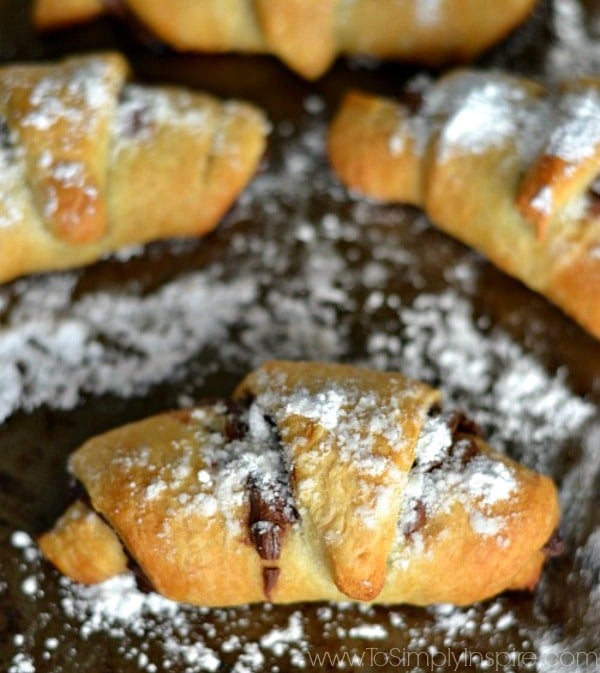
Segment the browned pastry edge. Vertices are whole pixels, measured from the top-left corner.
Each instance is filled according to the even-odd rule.
[[[208,0],[194,3],[178,0],[167,3],[157,0],[37,0],[34,6],[33,21],[39,30],[49,30],[93,19],[108,11],[131,20],[179,51],[224,52],[255,52],[272,53],[301,75],[310,79],[318,77],[328,69],[338,54],[358,54],[417,62],[433,66],[470,60],[504,37],[531,13],[536,0],[505,0],[501,3],[490,2],[482,9],[480,0],[442,0],[435,14],[423,13],[418,1],[398,3],[394,0],[359,0],[350,4],[335,0]]]
[[[333,168],[342,182],[356,192],[382,200],[406,203],[422,207],[436,226],[486,255],[495,264],[553,302],[595,336],[600,338],[600,223],[593,189],[600,167],[600,144],[576,164],[543,154],[528,164],[520,157],[517,145],[523,138],[515,137],[500,146],[491,145],[486,152],[461,150],[442,161],[437,157],[447,118],[442,113],[428,117],[427,111],[413,110],[401,102],[368,94],[349,93],[331,123],[328,140],[328,153]],[[522,91],[524,110],[544,95],[544,90],[533,81],[494,73],[497,82],[501,77],[511,86]],[[458,70],[429,85],[426,91],[435,93],[441,87],[451,87],[461,78],[478,77],[482,83],[492,74]],[[532,200],[543,195],[543,187],[551,187],[553,196],[546,213],[532,210]],[[588,78],[573,84],[572,89],[597,91],[599,81]],[[570,214],[570,201],[586,200],[586,209]],[[420,139],[409,130],[415,122],[422,123]],[[543,127],[536,130],[542,141],[548,130]],[[523,213],[532,215],[526,220]]]
[[[508,589],[531,589],[537,583],[545,557],[553,550],[559,505],[552,481],[492,452],[479,435],[479,428],[460,413],[448,416],[446,422],[453,439],[447,459],[467,474],[479,460],[496,460],[497,470],[508,470],[519,486],[509,499],[485,503],[472,499],[470,514],[457,499],[437,511],[418,501],[413,504],[416,520],[408,510],[401,515],[406,524],[401,535],[384,556],[385,584],[375,592],[358,580],[370,577],[372,562],[378,563],[379,554],[362,559],[360,550],[387,544],[376,530],[363,530],[360,517],[345,534],[344,546],[328,540],[338,507],[362,508],[353,491],[354,476],[349,463],[340,496],[330,475],[326,492],[303,492],[302,480],[309,461],[322,461],[322,441],[337,455],[336,441],[323,426],[280,410],[296,406],[313,393],[303,387],[314,377],[320,391],[319,367],[335,377],[348,378],[350,392],[360,380],[367,400],[375,385],[384,385],[385,374],[369,381],[369,371],[340,365],[271,362],[251,375],[237,388],[241,406],[221,404],[159,415],[92,439],[71,457],[71,467],[90,495],[89,506],[80,497],[51,530],[39,539],[41,550],[62,572],[79,582],[98,582],[133,566],[148,584],[171,599],[202,605],[230,605],[260,601],[287,602],[354,599],[387,603],[407,602],[421,605],[437,602],[470,603]],[[318,445],[307,434],[297,446],[297,461],[286,478],[294,494],[293,506],[284,494],[287,487],[251,469],[241,483],[243,498],[232,501],[230,511],[185,510],[191,483],[180,467],[187,464],[189,476],[215,474],[210,451],[202,453],[205,421],[209,434],[217,432],[235,444],[256,431],[256,418],[244,417],[244,407],[264,414],[264,422],[281,436],[287,451],[298,442],[297,429],[312,427],[320,438]],[[472,516],[499,517],[504,521],[501,537],[475,530]],[[427,464],[425,474],[435,479],[447,469],[444,461]],[[187,481],[184,489],[166,494],[173,473]],[[399,385],[412,396],[414,382],[398,379]],[[321,506],[334,507],[324,520]],[[423,398],[418,404],[421,411],[431,405]],[[401,455],[388,454],[390,459],[404,461]],[[336,567],[351,574],[336,576]],[[333,464],[343,461],[343,449]],[[384,523],[394,513],[384,511]],[[223,416],[211,415],[218,406]]]
[[[129,67],[123,57],[115,52],[71,57],[57,63],[10,64],[0,68],[0,163],[5,169],[0,174],[0,283],[27,273],[71,268],[89,263],[120,248],[169,237],[201,236],[214,228],[252,177],[263,153],[269,126],[262,112],[253,106],[235,101],[220,101],[210,95],[174,87],[145,87],[125,82]]]

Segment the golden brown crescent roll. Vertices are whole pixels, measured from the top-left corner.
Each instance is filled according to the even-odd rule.
[[[26,273],[73,267],[88,263],[121,247],[167,237],[202,235],[214,227],[252,176],[263,151],[267,126],[262,113],[250,105],[234,102],[221,103],[210,96],[175,88],[150,88],[126,83],[127,64],[119,54],[105,54],[70,58],[58,64],[13,65],[0,68],[0,283]]]
[[[37,0],[34,6],[34,20],[38,28],[45,30],[93,19],[105,12],[110,12],[140,23],[164,42],[179,50],[209,52],[261,52],[276,55],[303,77],[316,78],[326,71],[338,54],[361,54],[420,62],[431,65],[469,60],[502,38],[530,13],[536,0],[353,0],[165,0]]]
[[[552,481],[494,452],[482,439],[476,426],[459,413],[441,414],[438,391],[400,375],[335,364],[271,361],[244,378],[231,399],[156,416],[92,438],[71,456],[68,467],[86,492],[38,542],[45,556],[74,581],[93,583],[125,571],[128,561],[157,591],[172,599],[198,605],[223,606],[268,600],[278,602],[348,600],[426,605],[434,602],[471,603],[509,589],[532,588],[537,582],[559,515],[557,495]]]
[[[579,79],[552,91],[532,81],[493,72],[457,71],[425,86],[418,94],[399,102],[353,92],[346,98],[332,124],[329,136],[329,155],[335,171],[347,186],[371,197],[421,206],[438,227],[485,254],[494,263],[555,303],[595,336],[600,338],[600,189],[597,179],[600,174],[600,79]]]

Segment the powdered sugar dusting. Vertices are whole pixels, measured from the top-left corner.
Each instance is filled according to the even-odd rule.
[[[440,141],[439,160],[443,161],[449,158],[455,150],[483,154],[491,147],[501,146],[513,137],[516,131],[515,110],[523,104],[524,94],[519,88],[509,86],[502,82],[487,82],[469,92],[460,102],[458,109],[452,114],[443,130]]]
[[[565,118],[552,133],[546,150],[548,154],[556,156],[568,162],[577,163],[595,154],[600,143],[600,92],[595,90],[589,90],[582,94],[573,93],[564,97],[561,101],[562,114]]]
[[[441,0],[418,0],[415,4],[415,10],[417,23],[424,26],[431,26],[439,23],[441,15],[440,11],[441,7]]]
[[[401,307],[398,312],[401,334],[389,335],[383,342],[376,334],[371,336],[368,346],[370,356],[380,368],[401,370],[410,376],[440,382],[447,405],[467,409],[481,426],[490,429],[489,444],[499,448],[516,443],[527,445],[527,455],[531,466],[546,471],[551,467],[553,447],[576,432],[579,427],[596,413],[593,405],[573,396],[563,382],[560,374],[550,378],[537,361],[502,332],[486,334],[478,328],[468,302],[449,289],[437,295],[424,293],[418,296],[412,306]]]
[[[550,46],[546,66],[546,75],[552,79],[560,81],[568,81],[576,75],[588,75],[600,72],[600,42],[597,37],[600,30],[600,22],[597,11],[587,13],[582,3],[577,0],[558,0],[553,3],[553,32],[555,38]],[[594,2],[590,7],[594,10]]]
[[[256,297],[257,284],[249,278],[227,281],[218,289],[214,284],[214,271],[200,271],[166,284],[156,293],[140,299],[135,292],[99,293],[73,301],[72,296],[77,279],[76,275],[53,276],[39,281],[29,280],[19,281],[13,288],[14,307],[0,336],[0,374],[7,383],[0,393],[0,419],[4,419],[18,408],[30,410],[42,404],[51,404],[56,408],[73,408],[87,391],[99,394],[112,392],[124,396],[136,395],[172,373],[195,353],[224,334],[243,308],[249,306]],[[199,321],[195,309],[199,305],[212,316],[210,322]]]
[[[531,206],[539,212],[545,215],[551,214],[553,210],[553,195],[552,188],[548,186],[544,186],[531,201]]]
[[[440,128],[437,151],[439,161],[446,161],[459,154],[483,154],[489,150],[512,144],[525,161],[530,161],[539,151],[545,138],[545,129],[551,128],[553,106],[547,101],[532,94],[520,79],[498,72],[486,72],[466,71],[449,76],[438,84],[425,86],[423,107],[413,119],[421,117],[428,122],[424,128],[435,129]]]
[[[22,211],[19,198],[23,191],[24,162],[22,149],[16,141],[14,135],[9,129],[4,119],[0,116],[0,228],[10,227],[18,223],[22,217]]]
[[[283,154],[255,180],[231,214],[229,226],[216,233],[216,244],[225,239],[234,274],[218,254],[188,267],[187,252],[203,249],[203,244],[164,244],[141,253],[160,265],[164,251],[183,267],[154,287],[136,276],[115,286],[86,286],[94,270],[21,280],[0,290],[0,415],[10,429],[17,411],[33,411],[39,407],[71,409],[84,405],[87,396],[114,395],[124,400],[151,392],[157,383],[168,382],[186,401],[211,392],[202,380],[213,372],[235,372],[236,378],[270,357],[352,361],[375,368],[397,370],[443,388],[446,407],[463,407],[484,427],[492,445],[560,478],[566,533],[577,548],[573,584],[592,587],[599,546],[581,520],[581,512],[592,503],[597,483],[599,428],[592,423],[598,408],[572,391],[562,371],[553,371],[532,352],[476,314],[470,294],[478,284],[479,261],[458,249],[445,276],[449,289],[428,287],[419,251],[428,230],[422,219],[409,220],[398,210],[349,199],[327,171],[322,151],[325,128],[323,120],[306,119],[301,134],[283,125],[275,131],[284,146]],[[82,587],[61,579],[40,560],[34,542],[23,532],[14,531],[10,557],[10,594],[29,619],[18,622],[6,669],[14,673],[58,673],[72,665],[66,642],[78,639],[78,657],[105,658],[141,672],[214,670],[219,666],[236,672],[327,668],[310,657],[338,654],[340,637],[390,652],[394,646],[422,656],[449,648],[459,658],[464,649],[510,647],[516,654],[574,645],[574,639],[547,626],[544,599],[561,585],[557,580],[541,588],[535,614],[529,602],[501,598],[468,608],[442,606],[419,611],[338,605],[218,610],[193,609],[138,590],[129,575],[97,587]],[[496,535],[501,522],[471,512],[471,526],[482,535]],[[337,424],[338,390],[318,401],[330,426]],[[432,462],[444,445],[446,431],[438,428],[436,441],[420,449]],[[509,490],[511,476],[500,471],[489,494],[503,497]],[[213,477],[209,470],[191,474],[201,492]],[[565,469],[564,453],[581,449],[581,459]],[[593,624],[598,612],[588,600],[587,623]],[[256,417],[249,419],[258,438],[265,428]],[[338,659],[328,667],[349,669],[350,659]],[[261,221],[259,233],[244,227],[249,219]],[[123,273],[126,267],[114,259],[104,264]],[[482,489],[486,479],[478,476],[467,485]],[[485,659],[471,664],[474,670],[487,671]],[[486,476],[488,467],[474,464],[474,474]],[[149,496],[164,488],[158,475]],[[522,624],[539,623],[539,634]],[[0,579],[0,601],[8,589]],[[193,386],[184,376],[193,367]],[[316,216],[324,202],[332,209]],[[177,475],[187,474],[184,460]],[[363,656],[360,649],[345,654]],[[417,667],[414,658],[404,668]]]
[[[415,450],[415,465],[410,472],[398,526],[398,534],[407,546],[401,543],[395,562],[407,566],[413,553],[421,553],[422,541],[420,535],[413,535],[412,530],[418,530],[421,507],[425,519],[449,512],[457,502],[468,512],[473,530],[482,535],[495,535],[501,532],[506,522],[492,514],[491,506],[511,497],[518,485],[512,468],[482,453],[470,457],[471,439],[452,440],[445,416],[435,416],[426,420]],[[498,544],[502,544],[503,538],[497,537]]]
[[[113,122],[114,141],[112,147],[113,153],[117,154],[124,149],[132,142],[139,143],[145,142],[152,138],[158,127],[166,125],[182,126],[206,132],[206,125],[211,123],[211,114],[216,106],[216,100],[213,107],[199,107],[193,95],[189,92],[182,90],[165,91],[157,88],[150,88],[128,83],[124,88]]]
[[[95,121],[94,112],[105,110],[111,103],[110,89],[107,85],[107,70],[105,64],[99,59],[91,59],[73,68],[66,83],[62,76],[49,73],[40,79],[31,92],[29,99],[31,110],[22,118],[21,123],[26,126],[32,126],[41,131],[48,130],[60,120],[65,120],[81,129],[91,132]],[[16,75],[14,85],[18,87],[21,83]]]

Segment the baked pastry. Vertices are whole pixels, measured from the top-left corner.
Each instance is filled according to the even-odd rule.
[[[533,81],[499,73],[459,70],[412,91],[403,102],[357,93],[348,95],[333,121],[328,140],[330,160],[341,181],[354,190],[377,199],[407,203],[422,207],[437,227],[482,252],[499,267],[550,299],[594,335],[600,338],[600,191],[597,181],[600,170],[600,79],[578,79],[551,91]]]
[[[338,54],[361,54],[420,62],[430,65],[469,60],[502,38],[530,13],[536,0],[404,0],[265,0],[176,0],[37,0],[34,6],[34,19],[37,27],[44,30],[74,24],[109,12],[138,23],[167,44],[179,50],[209,52],[260,52],[274,54],[305,78],[316,78],[327,70]]]
[[[127,64],[118,53],[69,58],[58,64],[12,65],[0,68],[0,282],[28,273],[67,268],[89,263],[120,247],[168,237],[201,235],[214,228],[253,174],[262,155],[267,126],[262,113],[250,105],[234,102],[221,103],[210,96],[175,88],[150,88],[126,83]]]
[[[229,400],[208,402],[195,408],[162,414],[112,431],[88,441],[70,457],[69,468],[85,492],[39,541],[43,554],[74,581],[95,583],[134,567],[156,590],[172,599],[200,605],[223,606],[268,600],[278,602],[345,600],[424,604],[436,602],[471,603],[507,589],[530,589],[536,584],[559,517],[557,494],[552,481],[494,452],[481,437],[477,426],[462,415],[440,413],[438,391],[403,376],[336,364],[270,361],[246,377]]]

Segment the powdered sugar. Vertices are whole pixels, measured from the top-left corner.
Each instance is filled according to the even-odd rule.
[[[440,382],[447,405],[468,409],[478,423],[490,430],[489,444],[498,448],[515,443],[527,445],[527,454],[532,467],[548,470],[553,447],[570,436],[595,413],[594,407],[571,394],[562,380],[560,371],[556,377],[550,377],[532,355],[526,353],[503,332],[486,334],[478,328],[468,302],[450,289],[436,295],[424,293],[418,296],[412,306],[402,306],[398,313],[401,334],[391,334],[383,341],[375,333],[367,344],[370,356],[378,367],[403,371],[409,375]]]
[[[14,134],[10,132],[2,116],[0,116],[0,228],[13,226],[21,220],[22,216],[21,200],[23,196],[23,188],[24,162],[22,149],[16,141]]]
[[[340,415],[343,405],[348,405],[348,401],[340,391],[332,389],[317,393],[311,397],[307,394],[295,394],[286,399],[285,415],[299,415],[315,421],[327,430],[335,431],[340,419]]]
[[[598,145],[600,145],[600,91],[589,90],[584,93],[573,93],[566,96],[561,100],[561,110],[564,120],[552,131],[546,152],[571,163],[577,163],[596,154]]]
[[[553,192],[551,186],[544,186],[531,201],[532,208],[545,215],[551,214],[553,210]]]
[[[131,143],[141,143],[147,141],[153,137],[158,127],[167,125],[187,127],[193,129],[199,129],[205,134],[207,124],[215,124],[210,113],[214,111],[214,106],[199,107],[191,93],[183,90],[166,91],[156,88],[150,88],[128,83],[124,88],[113,122],[114,141],[112,145],[113,154],[117,154]]]
[[[581,512],[592,503],[598,462],[598,429],[589,424],[598,408],[571,390],[563,371],[554,371],[529,349],[476,314],[471,295],[479,283],[480,261],[456,247],[446,275],[449,290],[429,286],[419,250],[431,241],[423,220],[406,218],[400,210],[350,200],[330,176],[322,156],[324,124],[306,119],[303,133],[289,137],[290,128],[275,129],[285,141],[283,156],[257,178],[212,243],[226,242],[234,273],[217,252],[190,263],[187,254],[204,250],[204,244],[165,245],[143,251],[142,258],[161,264],[167,256],[179,269],[153,286],[116,260],[103,263],[125,277],[117,285],[93,284],[94,270],[23,280],[0,290],[0,367],[2,414],[10,431],[17,410],[32,411],[39,407],[70,409],[84,406],[87,397],[109,393],[124,400],[150,392],[163,381],[189,401],[213,390],[202,381],[214,372],[240,375],[271,357],[354,361],[380,369],[399,370],[443,388],[446,407],[464,407],[484,427],[492,445],[564,479],[562,489],[566,533],[581,550],[578,563],[588,572],[591,558],[597,560],[597,545],[581,521]],[[216,610],[193,609],[138,590],[129,575],[94,588],[74,585],[42,565],[32,541],[19,532],[13,534],[11,595],[21,605],[35,608],[8,660],[10,673],[70,670],[67,641],[77,640],[78,657],[108,657],[148,673],[171,669],[190,672],[222,666],[238,672],[317,667],[307,656],[334,649],[349,633],[387,649],[398,647],[423,654],[431,647],[511,648],[520,651],[558,646],[563,640],[548,628],[543,600],[530,614],[529,602],[502,598],[471,608],[443,607],[420,611],[332,605],[296,608]],[[334,394],[317,402],[332,427],[341,402]],[[581,459],[565,471],[560,456],[581,436]],[[496,521],[471,514],[471,525],[482,535],[491,534]],[[55,600],[43,603],[40,594],[22,594],[24,580]],[[202,489],[212,483],[211,472],[189,473]],[[249,419],[257,438],[266,431],[258,415]],[[249,218],[260,222],[260,232],[244,228]],[[438,451],[433,444],[422,451],[433,462]],[[525,622],[540,623],[540,635],[535,636]],[[58,638],[58,647],[46,645],[49,636]],[[316,215],[324,202],[332,211]],[[574,583],[586,579],[575,568]],[[478,489],[485,481],[477,476],[472,485]],[[588,624],[595,613],[590,602]],[[193,383],[184,375],[191,367]],[[504,473],[493,476],[504,484]],[[178,475],[187,474],[184,462]]]
[[[0,419],[4,419],[17,408],[30,410],[44,403],[59,408],[73,408],[86,392],[105,393],[112,392],[127,396],[142,392],[155,382],[161,381],[205,346],[221,338],[243,309],[251,304],[257,293],[257,282],[248,277],[224,282],[220,288],[215,284],[219,269],[193,273],[166,284],[155,293],[140,299],[134,290],[118,294],[99,292],[74,301],[71,297],[77,281],[76,274],[20,281],[10,290],[0,290],[12,294],[14,304],[6,325],[0,333],[0,375],[5,383],[0,394]],[[198,320],[197,306],[212,317],[208,322]]]
[[[415,4],[415,11],[417,23],[424,26],[431,26],[439,23],[441,16],[441,0],[418,0]]]
[[[33,88],[29,97],[30,111],[22,118],[21,123],[26,126],[32,126],[41,131],[48,130],[60,120],[65,120],[83,129],[92,130],[95,120],[94,113],[100,110],[105,110],[111,103],[110,89],[107,78],[107,67],[100,59],[92,59],[73,68],[66,83],[62,77],[50,73],[40,79]],[[18,87],[21,82],[16,74],[13,85]]]
[[[577,0],[556,0],[553,4],[553,27],[554,39],[550,45],[546,65],[546,73],[548,77],[560,81],[567,81],[578,75],[589,75],[600,71],[600,43],[597,36],[600,28],[597,12],[588,14],[582,3]],[[589,8],[595,9],[593,2]]]
[[[491,513],[490,506],[511,497],[517,486],[513,469],[501,462],[480,453],[470,457],[471,439],[453,440],[448,427],[448,419],[442,416],[435,416],[426,420],[415,450],[415,465],[410,473],[398,524],[399,546],[407,545],[408,549],[401,549],[395,561],[407,566],[413,553],[421,553],[422,541],[420,536],[414,536],[413,531],[419,528],[419,512],[422,507],[425,519],[449,512],[459,503],[468,513],[474,532],[488,536],[500,533],[506,522]]]
[[[444,101],[438,110],[449,113],[449,118],[443,129],[439,147],[439,160],[444,161],[453,155],[455,151],[482,154],[494,147],[500,147],[514,137],[517,129],[515,114],[524,105],[525,93],[519,87],[513,86],[499,79],[489,81],[486,74],[486,80],[461,96]]]

